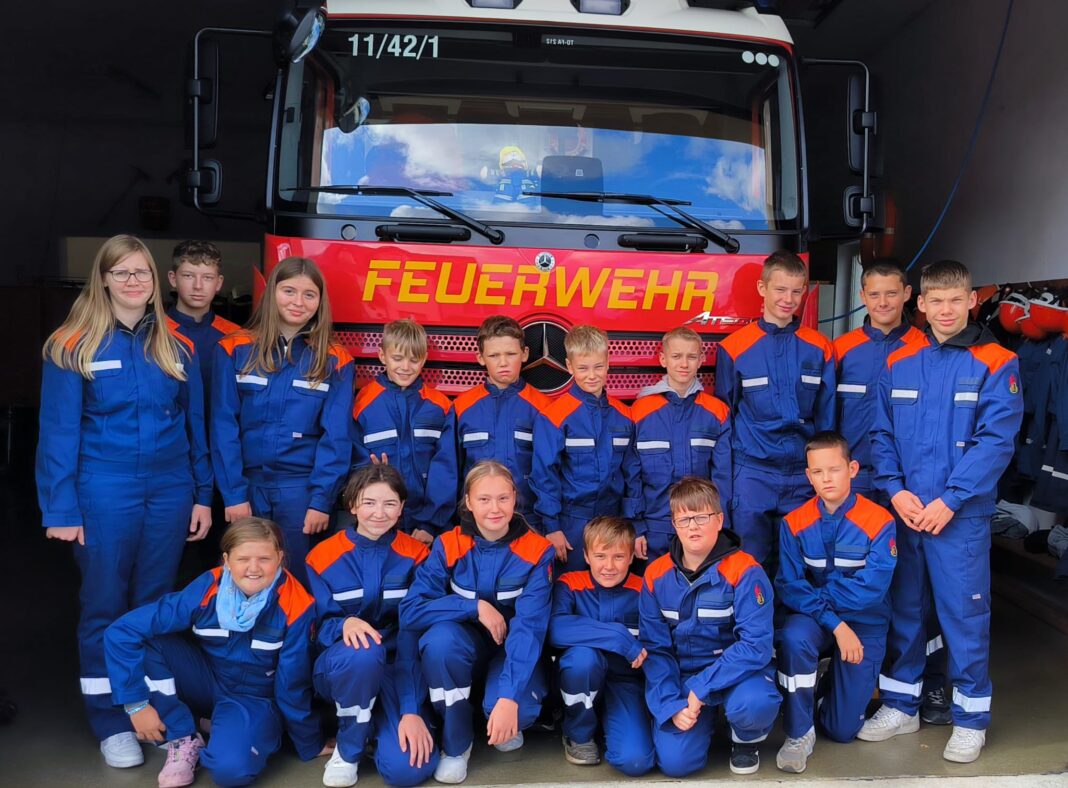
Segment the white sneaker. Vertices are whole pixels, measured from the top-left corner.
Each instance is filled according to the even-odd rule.
[[[943,759],[959,763],[969,763],[975,761],[979,756],[982,748],[985,744],[985,730],[972,729],[954,725],[951,736],[943,752]]]
[[[470,745],[461,756],[448,756],[442,753],[434,774],[434,778],[437,782],[449,784],[457,784],[462,783],[466,780],[468,763],[472,748]]]
[[[522,731],[519,731],[516,736],[500,744],[494,745],[499,752],[511,752],[522,748],[524,744],[524,736]]]
[[[883,741],[901,734],[916,733],[919,729],[919,714],[909,715],[883,704],[871,718],[866,721],[858,733],[857,738],[866,741]]]
[[[144,761],[144,756],[139,742],[133,732],[122,732],[111,736],[100,742],[100,749],[108,766],[116,768],[128,768],[141,765]]]
[[[778,768],[784,772],[800,774],[805,771],[807,764],[807,759],[813,752],[815,736],[814,726],[801,737],[797,738],[787,738],[777,754],[776,763]]]
[[[358,764],[345,761],[341,755],[339,747],[335,746],[333,753],[325,767],[322,784],[328,788],[348,788],[356,784],[358,777]]]

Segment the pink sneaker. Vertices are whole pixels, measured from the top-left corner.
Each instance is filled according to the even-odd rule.
[[[195,735],[168,742],[167,749],[166,761],[158,776],[158,782],[159,788],[180,788],[193,783],[201,749],[205,746],[200,734]]]

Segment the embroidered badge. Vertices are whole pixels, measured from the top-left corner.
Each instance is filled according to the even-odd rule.
[[[765,598],[761,586],[758,582],[755,586],[755,597],[756,601],[759,605],[763,605],[765,602]]]
[[[1009,380],[1009,387],[1010,393],[1015,394],[1019,393],[1019,387],[1015,375],[1010,375]]]
[[[890,553],[893,557],[897,557],[898,553],[897,554],[896,540],[892,537],[889,542]]]

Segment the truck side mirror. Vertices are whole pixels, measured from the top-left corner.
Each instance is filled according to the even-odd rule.
[[[193,67],[186,82],[186,144],[190,149],[195,141],[199,149],[210,149],[216,144],[218,132],[219,47],[217,41],[210,40],[199,40],[194,44],[193,59]],[[192,128],[194,122],[198,123],[196,129]]]

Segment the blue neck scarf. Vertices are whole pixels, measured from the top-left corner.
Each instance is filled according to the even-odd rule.
[[[232,631],[247,632],[253,627],[258,616],[267,603],[271,593],[284,573],[280,568],[272,583],[268,587],[250,597],[245,595],[236,585],[229,570],[224,568],[217,594],[216,611],[221,628]]]

